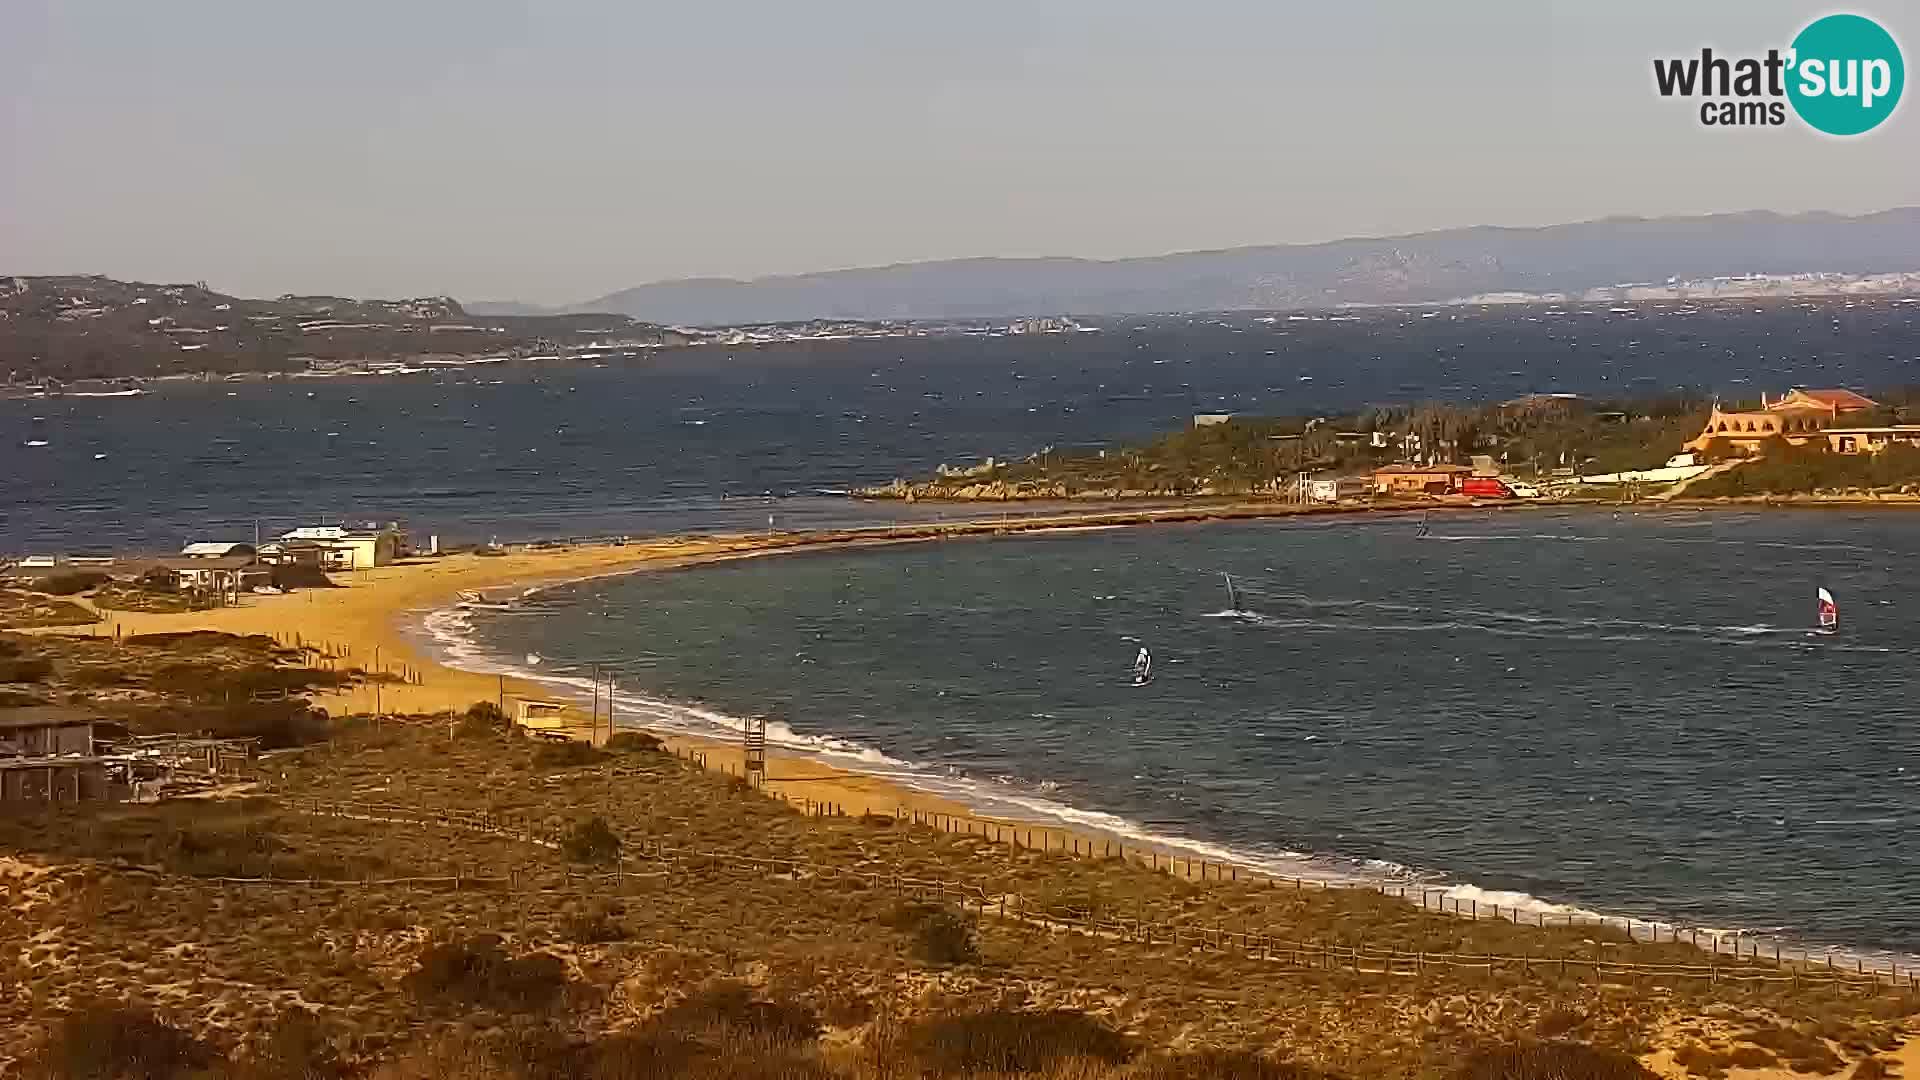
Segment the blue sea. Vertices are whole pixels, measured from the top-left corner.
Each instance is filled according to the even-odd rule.
[[[1483,905],[1596,912],[1908,955],[1920,952],[1920,706],[1913,675],[1920,605],[1908,582],[1920,553],[1920,513],[1569,510],[1435,515],[1430,537],[1404,516],[1157,527],[779,556],[562,586],[539,593],[522,612],[440,614],[432,628],[466,662],[586,687],[589,660],[615,678],[628,721],[710,735],[738,732],[739,716],[767,715],[774,741],[1018,817],[1072,823],[1233,859],[1287,876],[1429,881]],[[1840,598],[1843,632],[1814,636],[1816,587]],[[1157,678],[1135,688],[1130,665],[1142,644],[1155,653]],[[1243,611],[1228,610],[1222,575],[1233,574]],[[534,670],[508,658],[543,655]]]
[[[939,510],[858,506],[829,493],[993,456],[1018,457],[1047,446],[1106,446],[1183,426],[1196,412],[1303,413],[1433,399],[1485,402],[1537,391],[1636,396],[1680,389],[1750,398],[1794,384],[1876,387],[1920,383],[1920,302],[1823,300],[1749,304],[1586,305],[1308,315],[1181,315],[1097,321],[1099,333],[907,339],[651,351],[627,358],[502,370],[503,364],[408,377],[161,384],[144,398],[0,399],[0,552],[173,550],[189,539],[240,537],[323,520],[402,520],[415,534],[453,541],[753,527],[875,520]]]
[[[1149,837],[1289,873],[1436,881],[1464,896],[1773,933],[1803,942],[1920,955],[1912,664],[1920,602],[1905,585],[1920,549],[1920,516],[1827,512],[1544,511],[1436,517],[1432,538],[1393,518],[1153,528],[780,557],[556,587],[523,612],[430,619],[440,646],[471,666],[510,667],[537,651],[543,678],[576,681],[590,661],[612,663],[632,718],[714,734],[757,712],[787,745],[972,800],[983,808]],[[1483,401],[1539,391],[1625,396],[1683,389],[1745,398],[1794,385],[1876,387],[1920,382],[1920,303],[1830,300],[1743,305],[1600,305],[1291,316],[1157,316],[1099,322],[1099,333],[841,342],[664,351],[605,361],[387,378],[165,383],[141,398],[0,399],[0,552],[157,550],[319,521],[395,520],[445,541],[797,527],[964,514],[969,508],[854,503],[838,492],[954,464],[1060,446],[1109,445],[1185,425],[1194,412],[1305,413],[1429,399]],[[1809,638],[1815,587],[1840,596],[1843,633]],[[1127,669],[1141,644],[1155,651],[1160,677],[1135,690]],[[1221,574],[1233,573],[1250,613],[1226,613]]]

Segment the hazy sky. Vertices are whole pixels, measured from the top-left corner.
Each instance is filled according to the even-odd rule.
[[[1160,0],[696,0],[380,0],[300,4],[237,0],[0,0],[0,273],[94,272],[146,280],[200,280],[250,296],[302,291],[572,302],[657,278],[774,273],[956,256],[1062,254],[1102,257],[1412,231],[1462,224],[1544,224],[1616,214],[1654,215],[1758,208],[1862,211],[1920,203],[1920,89],[1878,133],[1846,142],[1800,128],[1703,129],[1690,105],[1654,95],[1651,57],[1778,46],[1830,4],[1756,0]],[[1919,64],[1920,12],[1885,0],[1852,10],[1882,18]]]

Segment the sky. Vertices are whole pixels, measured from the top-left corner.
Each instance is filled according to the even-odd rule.
[[[1702,128],[1693,105],[1656,96],[1651,58],[1781,47],[1831,5],[1774,0],[1184,0],[809,0],[335,0],[323,5],[231,0],[0,0],[0,273],[97,273],[142,281],[197,281],[237,294],[326,293],[568,303],[663,278],[760,275],[955,257],[1065,255],[1099,258],[1429,230],[1756,209],[1864,212],[1920,202],[1920,101],[1910,100],[1874,134],[1842,141],[1802,128]],[[1920,62],[1920,12],[1885,0],[1851,10],[1881,19]]]

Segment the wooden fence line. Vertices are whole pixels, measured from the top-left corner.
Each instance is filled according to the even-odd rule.
[[[1361,889],[1409,902],[1427,911],[1475,920],[1492,918],[1544,929],[1556,926],[1617,929],[1636,941],[1684,944],[1722,956],[1806,967],[1824,966],[1838,970],[1829,953],[1823,966],[1806,948],[1795,959],[1780,942],[1739,937],[1655,920],[1624,916],[1614,917],[1575,912],[1551,913],[1450,895],[1447,890],[1416,883],[1341,881],[1266,874],[1238,864],[1104,840],[1081,839],[1061,826],[1018,826],[982,818],[895,806],[893,818],[949,834],[972,835],[1010,848],[1086,858],[1116,858],[1190,881],[1244,882],[1298,890]],[[803,799],[778,791],[768,793],[813,817],[847,816],[843,804]],[[708,769],[706,753],[675,748],[675,755]],[[1894,967],[1879,975],[1898,982],[1905,974]],[[1862,959],[1855,958],[1855,974],[1869,974]],[[723,763],[722,771],[734,775]]]
[[[1742,955],[1732,964],[1636,964],[1594,958],[1424,952],[1287,939],[1250,931],[1068,908],[1036,908],[1018,894],[992,893],[973,883],[851,869],[830,863],[669,845],[662,839],[643,836],[629,841],[638,857],[674,868],[713,869],[721,866],[802,876],[839,884],[849,882],[906,898],[955,904],[965,912],[1051,931],[1065,931],[1100,939],[1199,951],[1230,952],[1299,968],[1385,975],[1418,975],[1432,968],[1519,972],[1526,975],[1584,973],[1595,980],[1608,976],[1861,986],[1902,985],[1920,989],[1920,973],[1890,966],[1886,971],[1850,970]],[[394,804],[334,802],[287,797],[280,800],[289,810],[321,816],[474,831],[558,849],[561,834],[514,823],[503,817],[479,811],[417,809]],[[622,869],[611,872],[568,874],[567,882],[614,881],[659,877]],[[445,882],[516,882],[512,879],[457,876],[450,879],[395,879]],[[274,879],[210,879],[246,883],[301,884]],[[358,885],[362,882],[322,882],[318,885]]]

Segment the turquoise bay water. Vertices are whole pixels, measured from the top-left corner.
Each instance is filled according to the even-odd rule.
[[[1433,537],[1417,538],[1412,519],[1385,517],[1137,529],[784,556],[560,586],[523,611],[438,620],[469,664],[542,654],[541,677],[579,680],[595,662],[616,676],[630,720],[717,733],[744,714],[767,714],[781,740],[974,799],[1001,812],[1059,815],[1125,832],[1184,838],[1289,872],[1423,876],[1603,911],[1905,953],[1920,952],[1913,647],[1920,641],[1920,603],[1905,583],[1920,547],[1920,516],[1834,512],[1545,512],[1435,516]],[[1838,637],[1810,637],[1817,585],[1838,594],[1845,624]],[[1136,642],[1155,650],[1158,678],[1144,689],[1128,685]],[[1221,572],[1236,576],[1248,614],[1227,613]]]

